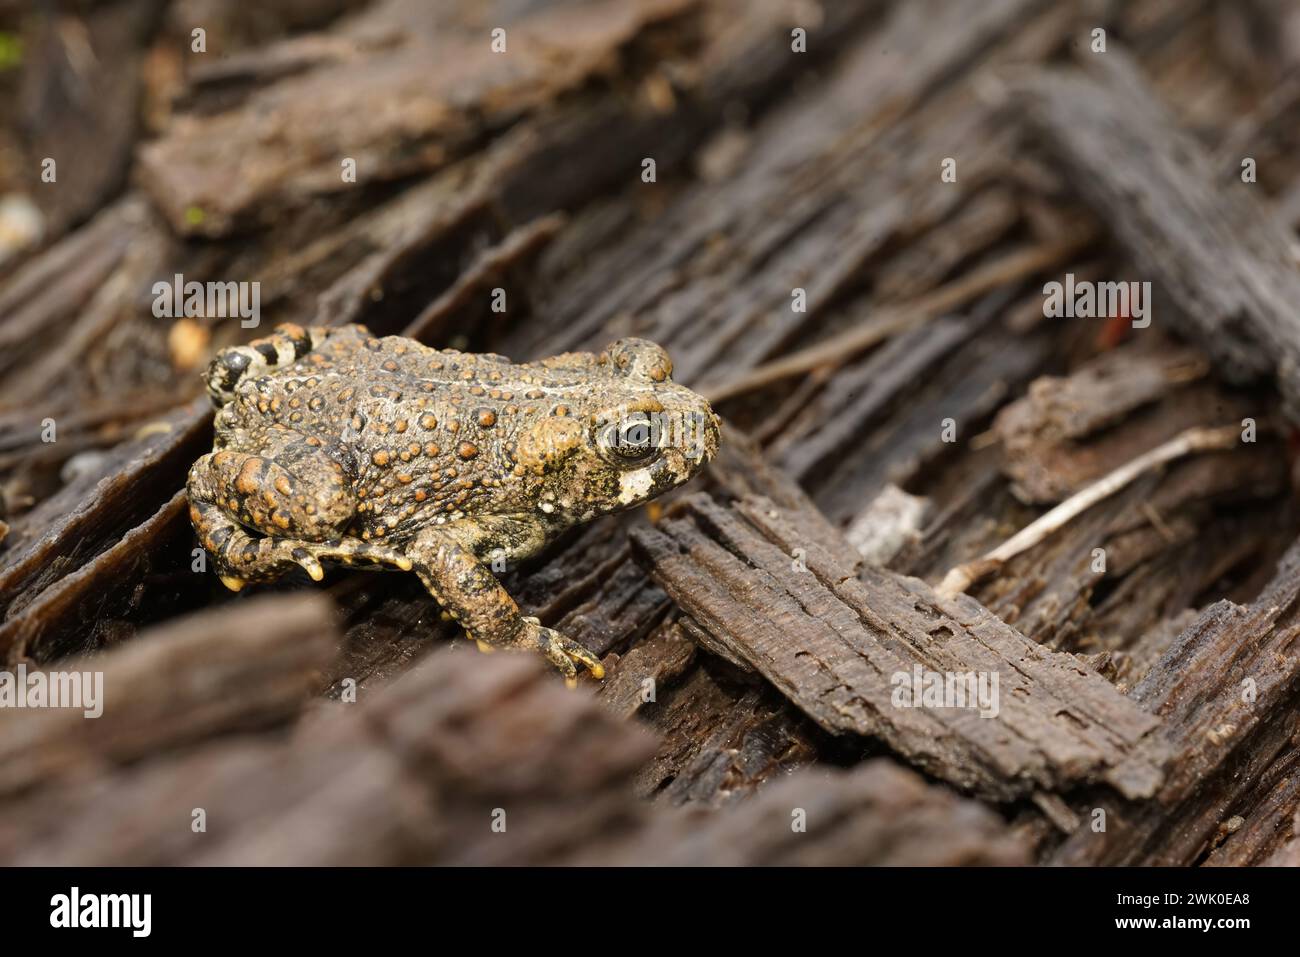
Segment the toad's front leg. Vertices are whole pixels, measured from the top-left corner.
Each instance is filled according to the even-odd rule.
[[[536,618],[523,616],[515,602],[493,574],[470,549],[450,535],[436,528],[421,533],[406,551],[413,562],[414,570],[433,596],[479,645],[532,649],[540,652],[561,672],[571,686],[577,682],[577,665],[583,666],[596,678],[603,678],[604,670],[598,658],[579,644],[540,624]]]

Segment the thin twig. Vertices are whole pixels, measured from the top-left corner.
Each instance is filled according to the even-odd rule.
[[[1197,427],[1186,430],[1172,439],[1118,468],[1059,504],[999,546],[978,559],[956,566],[947,573],[935,591],[940,597],[952,597],[965,591],[975,583],[997,572],[1009,560],[1039,543],[1093,505],[1122,489],[1143,473],[1178,458],[1198,452],[1227,449],[1240,442],[1240,428],[1234,425],[1216,428]]]
[[[824,341],[761,365],[728,382],[699,390],[709,401],[715,403],[762,388],[784,379],[821,367],[836,367],[881,341],[952,310],[983,294],[1057,264],[1084,248],[1093,238],[1092,230],[1080,229],[1070,240],[1020,249],[985,265],[938,289],[909,303],[882,308],[878,314],[865,323],[849,329]]]

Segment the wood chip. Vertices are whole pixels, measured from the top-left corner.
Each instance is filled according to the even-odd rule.
[[[1044,651],[965,596],[938,598],[923,582],[860,565],[856,552],[811,510],[788,511],[760,498],[745,498],[730,510],[704,497],[690,497],[679,514],[655,529],[632,532],[638,553],[661,586],[704,629],[757,670],[827,731],[879,737],[905,759],[941,779],[1000,801],[1040,790],[1062,791],[1099,780],[1132,797],[1151,795],[1162,779],[1162,753],[1152,733],[1159,723],[1072,656]],[[898,707],[895,703],[896,682],[909,682],[918,669],[923,675],[997,674],[999,709],[996,718],[981,718],[973,708]]]

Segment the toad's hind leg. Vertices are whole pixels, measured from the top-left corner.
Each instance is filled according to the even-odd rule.
[[[239,591],[247,582],[273,580],[294,566],[302,567],[314,581],[321,581],[324,576],[323,562],[333,562],[360,568],[390,567],[404,571],[412,571],[412,563],[402,552],[347,537],[318,543],[272,536],[259,536],[251,534],[213,504],[195,499],[191,491],[190,517],[203,546],[212,557],[221,581],[232,590]]]
[[[480,645],[522,648],[539,651],[562,673],[571,685],[577,681],[577,666],[583,666],[597,678],[604,677],[604,669],[597,657],[579,644],[540,624],[536,618],[522,616],[518,606],[488,568],[463,544],[435,529],[422,533],[407,550],[414,560],[414,570],[436,600]]]
[[[390,566],[409,571],[412,563],[398,550],[349,538],[343,532],[355,511],[342,468],[306,438],[277,427],[262,438],[260,455],[225,449],[202,456],[191,469],[187,484],[191,520],[206,550],[212,555],[224,583],[237,591],[245,582],[274,579],[294,565],[304,568],[315,581],[323,578],[322,560],[365,566]]]

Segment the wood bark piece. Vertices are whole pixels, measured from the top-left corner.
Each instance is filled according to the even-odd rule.
[[[681,676],[695,657],[696,646],[677,624],[667,624],[657,629],[648,638],[617,658],[616,663],[606,665],[607,677],[599,691],[599,697],[617,714],[625,718],[631,718],[652,702],[657,700],[661,687]]]
[[[211,408],[207,400],[200,400],[165,417],[160,425],[134,442],[121,444],[105,462],[102,480],[95,474],[84,476],[14,522],[0,571],[0,609],[6,617],[34,598],[39,591],[109,547],[123,533],[145,519],[180,488],[191,464],[211,444]]]
[[[174,568],[192,568],[193,533],[184,491],[177,492],[155,515],[122,536],[115,544],[40,592],[0,624],[0,659],[12,663],[25,658],[45,663],[70,654],[93,651],[103,639],[102,631],[111,623],[141,608],[149,589],[143,582],[153,573]],[[155,594],[150,612],[156,616],[169,602]]]
[[[947,597],[963,592],[979,579],[998,573],[1008,561],[1038,544],[1094,505],[1126,487],[1143,474],[1184,456],[1207,451],[1228,449],[1241,442],[1240,428],[1234,425],[1218,428],[1194,427],[1183,432],[1107,474],[1050,510],[987,554],[957,567],[948,572],[936,588],[936,594]]]
[[[381,181],[434,169],[469,151],[477,140],[571,92],[593,77],[610,72],[622,49],[651,27],[676,21],[696,7],[695,0],[600,0],[529,10],[505,23],[508,56],[493,51],[491,30],[484,28],[476,45],[463,34],[408,32],[388,48],[326,63],[252,94],[238,109],[214,115],[178,118],[164,137],[141,150],[142,181],[177,232],[219,236],[250,217],[304,202],[310,196],[349,189],[341,174],[341,157],[355,159],[358,180]],[[691,34],[679,23],[671,35],[685,39]]]
[[[230,739],[187,751],[173,760],[160,760],[99,777],[80,785],[44,789],[39,794],[6,805],[7,816],[0,824],[0,859],[9,865],[32,866],[230,864],[374,865],[420,863],[428,858],[439,829],[427,790],[407,776],[394,756],[355,735],[323,747],[292,749],[261,739]],[[198,811],[206,831],[194,831]]]
[[[490,657],[460,648],[442,651],[381,691],[352,704],[339,704],[301,724],[291,738],[233,737],[100,776],[91,782],[49,787],[34,795],[7,803],[0,819],[0,859],[17,864],[292,864],[537,863],[563,859],[602,834],[636,823],[640,805],[628,787],[631,774],[654,746],[648,734],[614,716],[586,692],[569,692],[531,656],[504,652]],[[206,811],[207,832],[191,831],[192,810]],[[497,811],[504,812],[505,832],[492,829]]]
[[[1206,608],[1131,692],[1132,698],[1158,716],[1175,756],[1166,779],[1151,801],[1107,804],[1109,823],[1104,833],[1094,833],[1085,825],[1056,852],[1054,861],[1072,864],[1192,864],[1208,851],[1241,801],[1260,801],[1255,791],[1273,763],[1293,764],[1300,719],[1294,704],[1300,683],[1300,654],[1295,643],[1295,624],[1300,612],[1300,547],[1297,543],[1283,556],[1273,580],[1257,599],[1246,607],[1222,600]]]
[[[1067,377],[1044,377],[1032,383],[1026,394],[1000,411],[992,428],[1006,451],[1006,472],[1013,482],[1013,491],[1024,501],[1036,504],[1056,504],[1116,467],[1192,426],[1228,424],[1259,410],[1210,386],[1195,387],[1211,370],[1200,351],[1146,339],[1103,353]]]
[[[1113,45],[1106,55],[1088,58],[1094,74],[1043,74],[1025,82],[1018,99],[1025,117],[1069,173],[1073,187],[1107,225],[1157,293],[1153,322],[1191,337],[1214,359],[1216,371],[1235,382],[1275,374],[1292,419],[1300,418],[1300,319],[1294,306],[1300,299],[1300,280],[1289,234],[1245,183],[1223,183],[1205,151],[1177,127],[1134,63]],[[1162,296],[1171,309],[1161,310]]]
[[[39,344],[48,347],[48,340],[39,334],[51,324],[68,321],[90,300],[96,290],[119,265],[133,238],[132,226],[147,216],[147,205],[139,196],[108,206],[88,223],[34,257],[19,271],[0,284],[0,316],[5,317],[0,327],[0,372],[8,373],[23,364],[36,362],[40,355]],[[6,389],[2,408],[22,408],[31,397],[8,394]]]
[[[508,653],[490,657],[448,650],[434,656],[367,702],[337,706],[301,724],[290,740],[234,738],[117,771],[88,782],[57,786],[8,802],[0,819],[0,859],[17,864],[300,864],[753,863],[1011,864],[1025,861],[1028,850],[992,812],[882,760],[832,775],[804,772],[725,810],[691,814],[635,798],[627,788],[628,777],[653,746],[648,736],[611,715],[587,693],[569,693],[530,658]],[[207,831],[195,832],[190,826],[195,807],[206,812]],[[796,806],[808,815],[805,834],[790,828]]]
[[[887,567],[892,559],[904,549],[919,542],[921,530],[930,510],[928,499],[911,495],[891,483],[881,491],[845,531],[845,537],[868,563]]]
[[[654,577],[695,621],[755,668],[828,732],[877,736],[909,761],[946,781],[999,801],[1041,790],[1066,790],[1090,781],[1104,781],[1124,795],[1148,796],[1161,781],[1163,756],[1152,734],[1158,723],[1072,656],[1044,651],[963,595],[949,601],[936,597],[924,583],[860,565],[855,552],[811,509],[790,513],[760,499],[743,499],[733,511],[702,497],[690,497],[681,515],[652,530],[634,530],[633,541]],[[892,676],[914,670],[998,673],[1000,713],[987,720],[966,709],[899,708],[892,703]]]
[[[660,693],[656,702],[642,711],[646,723],[663,737],[653,757],[638,770],[634,784],[638,795],[675,806],[687,803],[717,808],[732,805],[765,789],[772,780],[814,763],[823,749],[819,731],[772,688],[738,679],[700,661],[683,680]]]
[[[32,8],[24,26],[24,51],[20,91],[9,109],[22,118],[27,150],[26,162],[36,166],[48,158],[56,160],[59,189],[37,191],[49,236],[57,236],[109,202],[126,181],[137,137],[141,133],[142,80],[149,49],[166,4],[159,0],[143,0],[139,2],[80,5],[70,8]]]
[[[70,659],[57,666],[58,671],[102,671],[102,714],[88,719],[81,710],[6,711],[0,741],[0,795],[7,795],[106,765],[120,765],[157,756],[220,734],[264,729],[293,717],[319,688],[322,669],[337,652],[338,636],[332,606],[325,596],[310,594],[259,597],[178,620],[145,633],[136,640],[100,657]]]
[[[627,785],[633,772],[653,752],[654,740],[643,730],[614,716],[587,691],[571,692],[534,656],[505,652],[487,656],[466,648],[439,653],[377,695],[364,713],[368,734],[378,737],[411,774],[434,789],[446,837],[435,858],[441,862],[482,864],[539,862],[570,853],[611,829],[637,805]],[[504,809],[507,829],[503,835],[492,830],[493,810]]]
[[[874,759],[846,772],[806,770],[772,784],[744,803],[710,816],[701,811],[657,816],[645,830],[613,852],[595,849],[579,856],[578,863],[633,863],[651,866],[833,866],[837,865],[986,866],[1028,864],[1029,847],[987,808],[940,787],[926,784],[918,775],[885,759]],[[791,826],[801,813],[807,830],[797,831]]]

